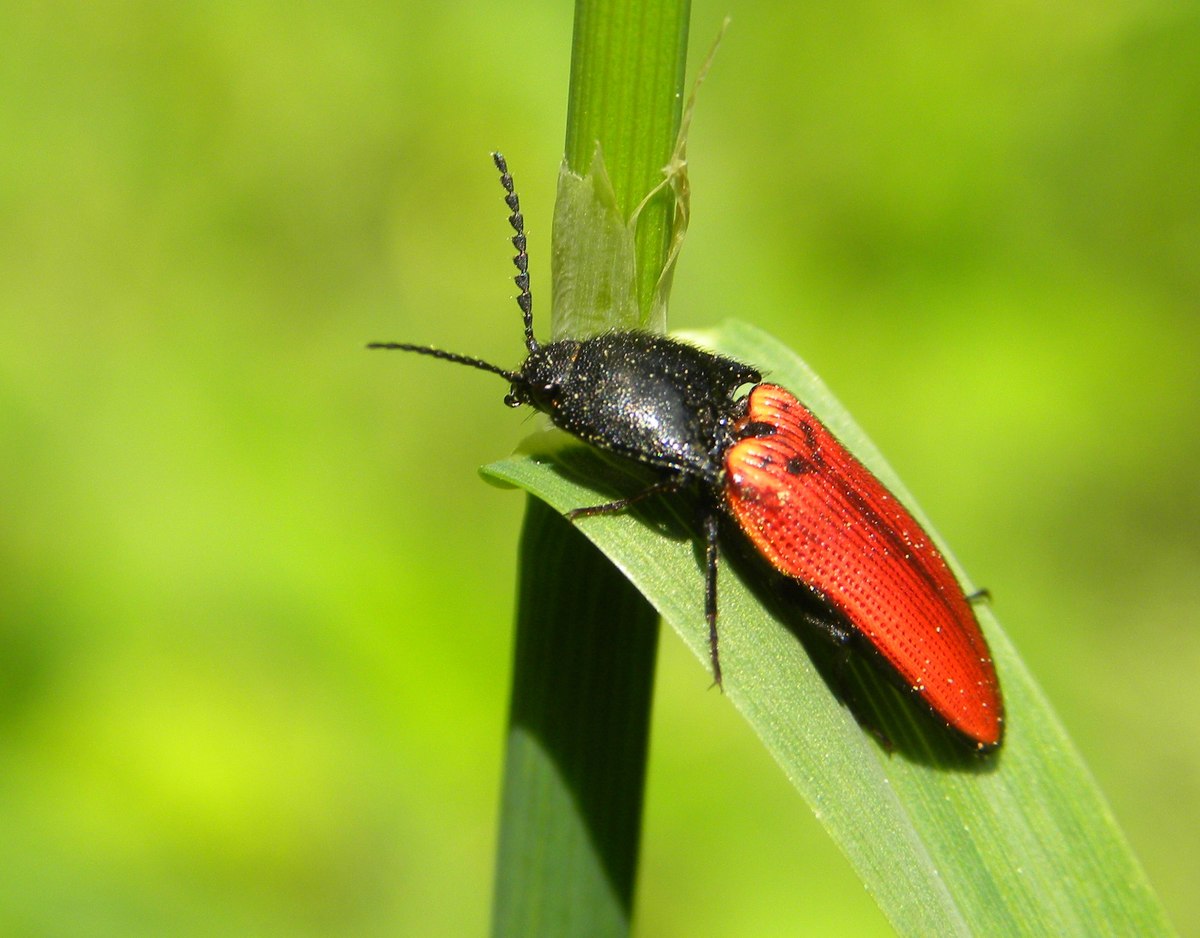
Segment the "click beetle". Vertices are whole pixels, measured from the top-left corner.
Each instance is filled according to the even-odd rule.
[[[773,570],[805,587],[838,624],[833,632],[860,636],[934,714],[981,751],[999,747],[1004,732],[1003,706],[996,670],[971,604],[940,552],[908,510],[796,397],[781,387],[763,382],[757,368],[662,335],[627,330],[542,344],[534,336],[526,236],[518,196],[503,156],[494,153],[513,230],[514,261],[527,358],[512,371],[473,357],[408,343],[376,342],[367,347],[412,352],[498,374],[510,384],[504,403],[513,408],[528,405],[548,415],[554,425],[597,448],[653,468],[661,478],[636,496],[569,511],[569,519],[623,510],[643,499],[691,488],[701,496],[705,555],[705,608],[714,680],[721,681],[717,626],[718,530],[722,513],[731,518]]]

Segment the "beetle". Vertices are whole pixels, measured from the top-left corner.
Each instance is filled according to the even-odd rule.
[[[720,516],[730,517],[774,571],[804,586],[829,614],[833,635],[861,638],[933,713],[980,751],[1000,746],[1004,725],[1003,700],[992,659],[971,603],[938,549],[909,511],[792,393],[766,382],[757,368],[663,335],[624,330],[542,344],[534,336],[526,235],[518,196],[504,157],[494,152],[513,233],[514,260],[527,357],[514,371],[474,357],[409,343],[373,342],[367,348],[409,351],[496,374],[510,383],[504,402],[512,408],[527,405],[546,414],[554,425],[597,448],[655,469],[661,478],[637,495],[568,512],[570,520],[621,511],[644,499],[691,489],[700,494],[705,555],[705,609],[714,681],[722,682],[716,622]]]

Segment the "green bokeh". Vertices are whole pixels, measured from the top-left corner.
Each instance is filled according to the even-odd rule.
[[[486,929],[509,661],[514,549],[521,499],[480,483],[474,467],[512,450],[528,423],[499,404],[504,386],[488,376],[361,349],[371,339],[421,340],[515,364],[520,348],[503,205],[486,153],[503,147],[515,172],[530,230],[535,296],[547,298],[549,224],[565,111],[570,5],[383,5],[53,3],[5,13],[0,49],[0,837],[0,933],[36,935],[477,934]],[[1200,668],[1200,368],[1200,14],[1172,3],[896,7],[876,2],[791,8],[694,3],[693,68],[728,10],[735,19],[701,97],[691,141],[694,222],[675,283],[673,325],[698,327],[735,315],[780,335],[817,368],[881,446],[995,606],[1077,739],[1182,932],[1199,932]],[[656,709],[637,926],[643,935],[886,934],[884,921],[802,803],[692,658],[666,633]]]

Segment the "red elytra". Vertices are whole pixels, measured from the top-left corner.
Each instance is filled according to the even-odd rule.
[[[1003,733],[1003,706],[997,676],[984,638],[968,599],[941,555],[916,520],[876,478],[791,393],[776,385],[758,384],[750,392],[745,413],[734,427],[738,439],[725,453],[727,508],[761,554],[781,573],[799,580],[844,616],[937,715],[984,750],[1000,745]]]

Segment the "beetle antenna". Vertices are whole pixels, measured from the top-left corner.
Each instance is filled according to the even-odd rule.
[[[467,366],[499,375],[512,383],[525,384],[525,379],[517,372],[507,370],[478,358],[445,351],[433,347],[391,342],[372,342],[367,345],[367,349],[380,349],[397,350],[416,353]]]
[[[523,314],[526,349],[531,353],[537,350],[539,346],[533,334],[532,299],[529,282],[527,245],[523,216],[520,209],[519,198],[515,191],[513,179],[509,172],[505,158],[498,152],[493,152],[492,157],[496,167],[500,173],[500,180],[506,192],[505,201],[510,211],[509,221],[515,233],[511,240],[516,253],[512,261],[518,272],[514,280],[520,291],[516,301]]]
[[[505,201],[510,211],[509,222],[515,232],[511,240],[516,253],[512,260],[518,274],[513,278],[520,292],[516,299],[523,316],[526,349],[532,354],[540,348],[533,333],[532,308],[532,298],[529,282],[527,244],[523,216],[512,178],[503,155],[493,151],[492,157],[496,167],[499,171],[501,183],[505,190]],[[528,380],[518,371],[507,370],[478,358],[445,351],[429,346],[390,342],[372,342],[367,345],[367,349],[380,349],[397,350],[416,353],[459,364],[496,374],[514,384],[526,385]]]

